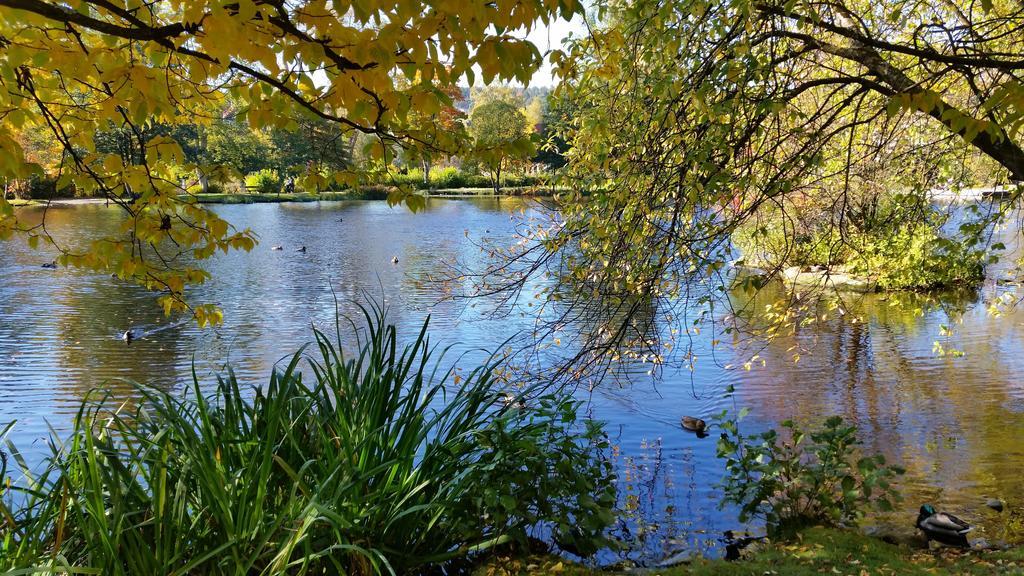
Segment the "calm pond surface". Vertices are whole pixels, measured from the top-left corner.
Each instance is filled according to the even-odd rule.
[[[740,367],[751,353],[720,344],[711,360],[709,333],[693,336],[700,359],[693,372],[669,370],[655,382],[642,365],[586,394],[589,414],[606,423],[620,472],[622,504],[630,513],[619,534],[632,540],[631,558],[651,563],[681,550],[708,546],[722,530],[739,528],[735,512],[718,508],[722,464],[715,458],[715,434],[702,440],[679,429],[678,418],[749,407],[746,430],[774,427],[787,418],[813,423],[835,413],[856,424],[868,450],[880,452],[909,470],[901,485],[908,498],[890,521],[911,528],[919,504],[927,500],[980,525],[979,534],[990,540],[1020,540],[1024,486],[1024,311],[993,317],[978,302],[989,301],[1009,289],[990,278],[976,293],[949,297],[941,307],[914,311],[921,296],[853,296],[843,305],[848,312],[761,347],[759,360],[749,372]],[[44,454],[48,425],[64,431],[87,392],[100,385],[131,401],[129,379],[171,389],[189,381],[193,364],[206,382],[229,363],[244,383],[263,384],[274,363],[311,339],[311,326],[333,327],[336,296],[344,314],[365,294],[385,294],[391,307],[390,320],[410,336],[430,313],[435,343],[455,345],[449,359],[468,351],[470,361],[534,324],[528,313],[495,318],[444,298],[446,287],[428,280],[444,263],[483,263],[480,240],[511,241],[524,200],[433,200],[420,215],[376,202],[242,205],[215,208],[230,221],[257,231],[262,243],[252,252],[219,256],[211,265],[215,279],[195,292],[195,300],[220,304],[226,323],[215,331],[165,319],[150,293],[105,275],[40,268],[52,256],[15,240],[0,245],[0,425],[17,419],[12,439],[28,456]],[[60,238],[99,236],[117,221],[117,210],[99,205],[51,206],[47,226]],[[126,347],[118,335],[130,326],[153,332]],[[983,506],[986,497],[1005,498],[1011,510],[1001,517]],[[964,357],[939,356],[932,350],[935,340],[964,352]],[[939,335],[943,324],[955,326],[951,337]],[[23,214],[38,217],[42,210],[25,208]],[[1016,522],[1004,522],[1016,510]]]

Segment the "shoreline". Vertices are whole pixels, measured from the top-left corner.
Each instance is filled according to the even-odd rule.
[[[498,554],[482,558],[472,575],[528,576],[557,573],[575,576],[626,576],[630,574],[657,576],[736,576],[740,574],[772,574],[811,576],[824,573],[858,575],[893,574],[924,575],[940,573],[969,575],[1016,574],[1024,573],[1024,547],[1013,545],[973,548],[966,550],[894,543],[850,529],[813,527],[800,532],[796,540],[756,543],[740,551],[740,558],[734,561],[706,558],[698,552],[685,551],[652,566],[638,566],[629,561],[596,568],[572,561],[550,552],[528,555]]]
[[[105,198],[57,198],[48,200],[40,199],[12,199],[7,201],[13,206],[18,207],[42,206],[49,205],[79,205],[104,204],[110,201]]]
[[[389,192],[385,189],[371,188],[342,192],[258,194],[259,193],[220,193],[208,194],[198,193],[180,197],[191,198],[201,204],[246,204],[269,203],[302,203],[326,201],[379,200],[386,200]],[[431,198],[549,198],[568,189],[559,188],[555,189],[532,187],[506,187],[496,194],[492,188],[452,188],[414,191]],[[52,199],[13,199],[7,201],[14,207],[25,207],[53,205],[62,206],[110,204],[110,200],[106,198],[56,198]]]

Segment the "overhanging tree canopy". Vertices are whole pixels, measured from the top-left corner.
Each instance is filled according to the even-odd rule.
[[[674,302],[730,303],[723,267],[737,257],[731,243],[733,233],[766,207],[784,208],[792,202],[819,199],[830,212],[842,241],[860,175],[871,162],[885,179],[898,172],[901,179],[882,182],[891,190],[923,197],[929,186],[951,179],[939,168],[960,163],[967,152],[981,154],[1012,180],[1024,179],[1020,129],[1024,120],[1021,43],[1024,38],[1024,8],[1018,2],[955,0],[831,1],[779,0],[602,0],[596,3],[597,22],[591,35],[579,41],[557,64],[564,79],[556,94],[575,115],[562,134],[571,144],[564,183],[578,192],[564,197],[554,223],[530,232],[543,243],[543,250],[526,245],[511,258],[528,266],[493,268],[483,290],[489,292],[529,285],[526,279],[540,271],[554,275],[573,290],[553,289],[548,295],[549,306],[561,312],[547,326],[553,331],[570,322],[585,326],[578,337],[579,360],[618,356],[624,344],[639,347],[638,357],[661,361],[669,348],[650,318],[655,310],[672,319],[683,336],[705,317],[691,308],[687,315]],[[792,226],[784,211],[775,227]],[[793,316],[784,310],[780,316],[792,326]]]
[[[573,0],[546,0],[481,2],[411,1],[181,1],[142,2],[101,0],[61,3],[38,0],[0,0],[0,178],[25,178],[40,169],[27,158],[19,141],[26,132],[48,130],[60,145],[59,183],[98,193],[127,210],[123,236],[101,240],[90,247],[60,246],[62,264],[112,272],[151,288],[166,290],[163,303],[167,310],[188,308],[183,295],[186,285],[203,281],[210,275],[195,262],[222,250],[252,248],[256,239],[181,195],[179,176],[195,172],[216,173],[215,167],[186,164],[181,148],[169,135],[146,139],[145,125],[156,122],[171,123],[184,115],[202,121],[226,94],[243,103],[245,120],[253,127],[289,126],[298,113],[332,122],[349,131],[373,136],[373,153],[382,155],[394,145],[443,149],[456,144],[458,134],[438,135],[427,118],[451,102],[443,89],[464,80],[473,83],[475,65],[487,83],[493,79],[528,81],[542,56],[519,32],[559,15],[568,17],[580,9]],[[119,155],[97,152],[93,135],[112,124],[134,133],[145,153],[138,164],[126,164]],[[27,233],[30,242],[53,241],[42,228],[23,227],[6,200],[0,200],[0,234],[5,237],[15,232]],[[307,173],[308,185],[326,177],[349,184],[358,182],[358,173],[339,171],[333,174]],[[193,308],[200,323],[218,319],[216,309],[207,305]],[[398,195],[393,200],[417,205],[417,198]],[[416,81],[397,83],[399,75]]]

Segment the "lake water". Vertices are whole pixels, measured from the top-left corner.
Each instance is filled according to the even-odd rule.
[[[651,563],[681,550],[707,547],[721,531],[740,527],[734,510],[718,508],[722,466],[715,456],[715,434],[702,440],[678,428],[681,415],[703,416],[748,406],[747,431],[774,427],[787,418],[813,423],[835,413],[858,425],[867,450],[880,452],[909,470],[901,485],[907,499],[887,521],[910,527],[921,502],[933,502],[979,525],[979,534],[990,540],[1021,540],[1024,482],[1024,311],[993,317],[984,304],[1010,289],[990,278],[976,293],[948,297],[931,307],[920,296],[848,296],[843,313],[766,345],[745,342],[742,352],[726,342],[697,362],[695,370],[669,370],[654,380],[641,365],[585,394],[590,415],[604,422],[615,448],[623,507],[629,513],[619,533],[632,544],[625,556]],[[132,401],[130,379],[170,389],[189,381],[193,365],[206,382],[229,363],[243,381],[256,385],[265,382],[273,364],[311,339],[311,326],[333,327],[336,300],[346,314],[363,296],[384,294],[391,308],[390,320],[410,337],[429,313],[435,342],[455,345],[450,358],[468,351],[467,362],[534,325],[528,313],[494,318],[484,313],[488,302],[475,309],[446,299],[450,287],[430,280],[442,266],[458,262],[472,266],[487,262],[480,241],[512,241],[519,212],[531,210],[524,200],[431,200],[425,212],[416,214],[378,202],[242,205],[215,208],[230,221],[254,229],[262,243],[252,252],[219,256],[211,264],[215,279],[194,291],[193,299],[221,305],[225,324],[215,331],[165,319],[152,294],[106,275],[40,268],[53,257],[14,240],[0,245],[0,424],[18,420],[11,438],[27,455],[43,455],[49,426],[65,431],[78,405],[90,390],[101,385]],[[99,205],[52,206],[46,216],[48,229],[61,238],[83,240],[104,234],[118,220],[117,210]],[[118,337],[129,326],[153,332],[127,347]],[[1005,499],[1011,509],[1002,516],[983,507],[986,496]],[[935,340],[964,352],[963,357],[940,356],[932,349]],[[765,364],[743,370],[753,344]],[[713,334],[693,335],[697,350],[708,351]],[[941,325],[953,326],[953,336],[940,336]],[[22,211],[26,218],[39,218],[41,209]]]

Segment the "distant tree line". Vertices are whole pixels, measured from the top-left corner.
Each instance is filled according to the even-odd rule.
[[[118,125],[110,122],[94,134],[96,153],[119,155],[125,165],[142,165],[146,143],[158,137],[169,137],[180,145],[186,163],[209,168],[180,175],[180,184],[186,192],[221,192],[233,184],[253,192],[276,193],[305,173],[324,175],[323,184],[308,192],[340,188],[325,175],[355,167],[364,168],[377,164],[367,184],[388,185],[411,183],[417,188],[491,186],[497,191],[511,179],[513,185],[536,181],[523,176],[563,166],[566,145],[553,128],[560,119],[558,110],[548,107],[550,89],[498,87],[475,89],[452,87],[447,92],[453,101],[436,114],[436,129],[450,133],[465,131],[471,137],[458,154],[437,154],[395,146],[386,163],[372,158],[367,152],[374,137],[345,129],[340,124],[312,115],[297,114],[279,125],[253,129],[240,102],[229,98],[205,115],[183,114],[173,122],[152,122]],[[73,185],[58,184],[64,151],[44,130],[19,132],[19,143],[42,169],[30,178],[5,181],[4,192],[9,196],[28,198],[72,197],[81,194]],[[423,182],[409,182],[410,170],[419,176]],[[440,182],[431,182],[431,174],[441,174]]]

